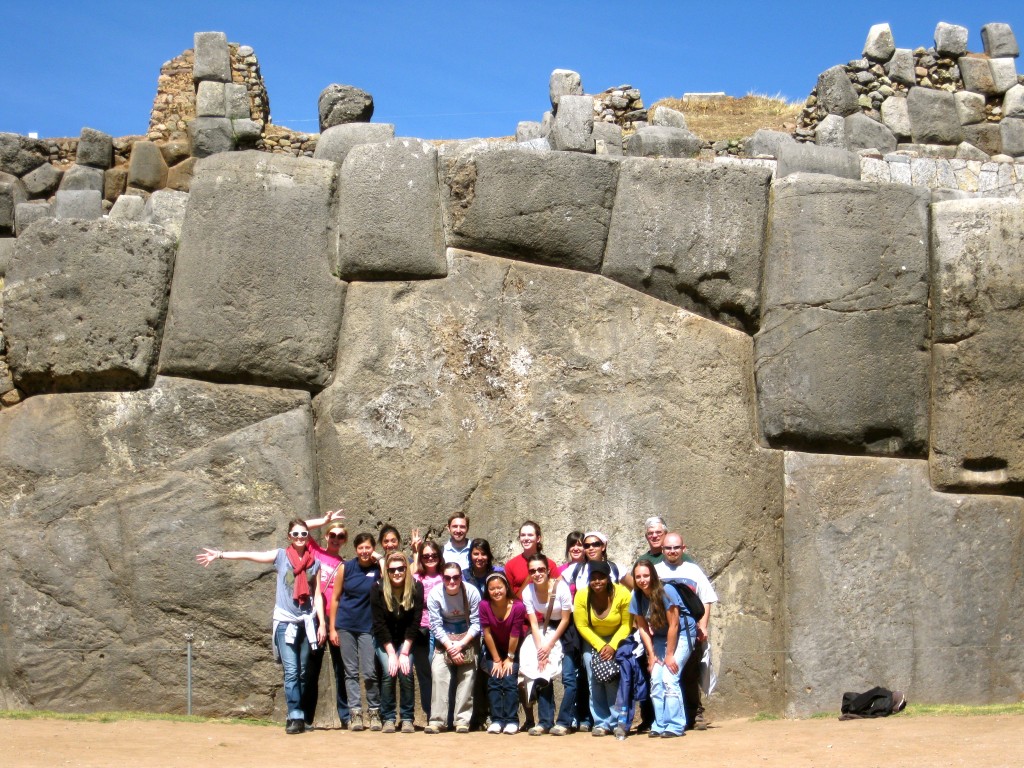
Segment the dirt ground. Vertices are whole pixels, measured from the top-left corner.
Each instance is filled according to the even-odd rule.
[[[761,721],[736,720],[717,723],[704,732],[692,732],[680,739],[656,740],[634,735],[623,742],[581,733],[559,738],[547,736],[468,734],[412,735],[321,731],[287,737],[282,728],[236,724],[155,722],[149,721],[104,723],[45,720],[0,720],[0,764],[12,768],[56,768],[60,766],[158,766],[162,768],[249,768],[357,763],[361,768],[435,766],[463,768],[535,760],[531,765],[588,766],[690,765],[694,766],[788,768],[830,767],[883,768],[958,766],[992,768],[1024,766],[1024,719],[1017,715],[1000,716],[891,718],[843,722],[835,720]]]

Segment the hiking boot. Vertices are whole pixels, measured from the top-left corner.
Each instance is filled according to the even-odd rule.
[[[309,722],[304,722],[304,731],[307,732],[314,731],[315,727],[313,723]]]
[[[372,731],[381,731],[382,727],[379,710],[375,709],[370,709],[368,714],[369,728]]]
[[[365,730],[365,727],[361,710],[355,710],[351,712],[349,729],[354,732]]]
[[[566,726],[562,725],[555,725],[549,730],[550,735],[555,736],[562,736],[566,735],[571,731]]]
[[[582,723],[578,725],[577,730],[579,732],[586,733],[591,731],[592,726],[588,723]]]
[[[460,723],[455,725],[455,732],[458,734],[466,734],[470,732],[470,728],[468,724],[464,723]]]
[[[386,721],[381,729],[382,733],[396,733],[396,725],[394,721]]]
[[[291,735],[300,734],[305,731],[303,719],[299,718],[297,719],[289,719],[286,723],[286,734]]]
[[[536,736],[543,735],[548,733],[548,729],[538,725],[528,729],[528,734],[532,736]]]
[[[404,720],[401,725],[401,733],[415,733],[415,729],[413,721],[409,720]]]
[[[429,723],[424,729],[424,734],[437,734],[442,733],[445,729],[445,727],[439,723]]]
[[[616,725],[613,730],[614,737],[619,740],[624,740],[627,735],[626,729],[620,725]]]
[[[666,731],[661,734],[661,738],[675,738],[680,736],[683,734],[678,734]]]
[[[591,735],[595,737],[603,737],[608,735],[608,730],[602,727],[594,727],[591,731]]]
[[[698,711],[695,716],[694,721],[692,728],[698,730],[702,730],[702,731],[707,729],[707,722],[704,716],[703,711]]]
[[[648,738],[660,738],[662,734],[661,733],[653,730],[652,730],[648,732]]]

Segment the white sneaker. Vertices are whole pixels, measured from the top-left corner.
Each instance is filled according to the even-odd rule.
[[[513,735],[517,733],[519,729],[518,725],[513,723],[509,723],[503,728],[503,733],[507,735]]]
[[[500,724],[493,721],[488,728],[486,733],[495,734],[499,734],[502,732],[502,728]]]

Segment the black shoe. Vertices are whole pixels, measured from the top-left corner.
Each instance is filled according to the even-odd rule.
[[[682,735],[666,731],[661,734],[661,738],[676,738]]]
[[[291,735],[304,733],[305,729],[303,720],[300,718],[298,719],[293,719],[287,720],[286,729],[286,734]]]

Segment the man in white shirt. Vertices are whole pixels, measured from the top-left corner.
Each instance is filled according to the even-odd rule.
[[[443,547],[442,557],[444,562],[458,562],[463,570],[470,568],[470,541],[468,537],[469,521],[467,515],[461,512],[455,512],[448,518],[449,541]]]
[[[712,604],[718,601],[717,594],[701,568],[696,563],[683,559],[687,547],[679,533],[668,533],[664,538],[662,546],[663,561],[655,565],[655,570],[663,583],[684,583],[693,589],[704,605],[704,615],[698,622],[696,645],[681,673],[681,680],[684,696],[684,703],[687,719],[686,729],[706,730],[706,724],[700,693],[701,664],[708,641],[708,630]]]

